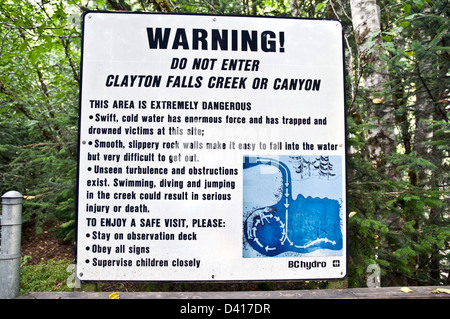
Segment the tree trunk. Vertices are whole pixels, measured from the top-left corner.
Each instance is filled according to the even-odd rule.
[[[352,22],[359,55],[360,63],[363,69],[363,86],[369,93],[369,102],[367,114],[369,121],[374,127],[368,131],[368,138],[367,145],[368,155],[372,163],[375,168],[382,168],[388,172],[389,170],[384,160],[384,157],[390,155],[395,148],[395,141],[393,125],[394,121],[392,104],[381,100],[381,93],[388,78],[385,63],[380,59],[381,51],[381,38],[380,34],[381,30],[380,12],[375,0],[350,0],[351,6]]]
[[[295,17],[300,17],[300,10],[299,5],[297,0],[291,0],[289,1],[292,12],[292,16]]]

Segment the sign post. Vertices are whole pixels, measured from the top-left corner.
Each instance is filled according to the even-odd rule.
[[[344,73],[342,27],[339,21],[231,16],[89,12],[84,15],[80,112],[77,236],[77,275],[81,280],[162,281],[341,279],[346,276],[346,205]]]

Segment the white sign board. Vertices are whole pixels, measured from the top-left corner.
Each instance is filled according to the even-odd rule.
[[[344,75],[342,27],[339,21],[229,16],[89,12],[84,17],[80,111],[80,130],[77,233],[77,275],[81,280],[160,281],[327,279],[346,277],[346,205]]]

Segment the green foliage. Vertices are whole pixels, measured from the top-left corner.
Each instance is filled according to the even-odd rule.
[[[2,194],[9,190],[14,189],[25,195],[24,212],[24,221],[36,221],[39,225],[47,220],[64,221],[75,218],[74,207],[76,170],[77,136],[78,74],[80,34],[78,26],[69,24],[67,9],[63,1],[41,2],[34,4],[28,1],[21,1],[23,5],[17,5],[16,1],[3,1],[0,5],[0,32],[2,36],[0,67],[0,124],[1,128],[0,165],[0,187]]]
[[[67,270],[71,262],[67,260],[51,260],[35,265],[26,265],[26,256],[25,256],[21,266],[19,294],[24,294],[30,292],[66,292],[73,291],[73,288],[69,288],[67,284],[67,280],[71,274]]]
[[[420,285],[448,283],[449,278],[445,277],[449,263],[449,202],[448,191],[449,129],[448,125],[449,105],[448,79],[449,59],[448,44],[450,39],[448,17],[449,9],[445,1],[405,1],[400,6],[398,1],[381,1],[382,29],[375,37],[380,36],[383,41],[372,50],[380,49],[385,66],[383,70],[359,69],[357,64],[352,69],[356,71],[349,79],[356,89],[350,104],[348,126],[351,151],[349,158],[349,210],[358,212],[349,222],[350,275],[349,286],[362,286],[367,278],[366,267],[372,263],[378,263],[382,270],[382,285]],[[365,119],[367,111],[375,107],[388,107],[394,110],[394,126],[388,129],[395,131],[395,149],[383,159],[385,164],[379,168],[367,158],[368,132],[379,119],[375,118]],[[367,97],[374,92],[363,91],[360,81],[362,72],[387,72],[389,80],[379,94],[382,98],[382,104],[375,104]],[[357,49],[349,37],[348,60],[358,64]]]

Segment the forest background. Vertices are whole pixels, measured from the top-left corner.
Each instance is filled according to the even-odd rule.
[[[366,287],[369,265],[378,265],[381,270],[381,286],[450,284],[449,148],[450,144],[449,27],[450,4],[444,0],[254,0],[3,0],[0,4],[0,187],[1,195],[12,189],[24,194],[23,223],[33,224],[37,233],[42,232],[44,225],[52,224],[52,237],[71,242],[75,240],[75,216],[81,40],[81,15],[88,10],[104,10],[273,16],[336,19],[343,21],[346,70],[346,105],[348,140],[348,234],[349,272],[347,280],[349,287]]]

